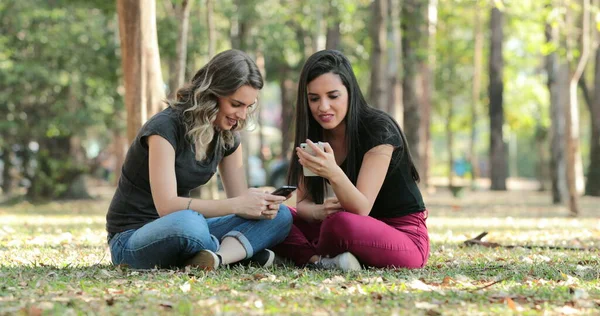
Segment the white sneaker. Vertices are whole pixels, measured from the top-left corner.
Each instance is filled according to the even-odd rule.
[[[327,269],[340,269],[344,271],[357,271],[362,269],[360,264],[356,257],[350,252],[346,252],[336,256],[333,258],[321,258],[315,265],[322,268]]]

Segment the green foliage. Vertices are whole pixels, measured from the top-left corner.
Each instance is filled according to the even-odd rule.
[[[109,6],[99,3],[98,9],[92,2],[74,1],[39,2],[35,1],[13,1],[0,4],[0,28],[7,31],[0,33],[0,54],[2,58],[0,76],[3,88],[0,92],[0,110],[5,113],[7,120],[0,124],[0,130],[5,141],[26,146],[31,142],[43,143],[47,139],[76,136],[84,138],[88,129],[93,127],[101,133],[95,137],[104,138],[109,129],[120,128],[119,121],[113,119],[123,108],[121,97],[118,92],[120,62],[117,56],[118,44],[116,19]],[[49,165],[56,167],[54,173],[69,173],[63,163],[70,152],[64,152],[57,156],[49,157]],[[58,188],[69,183],[54,182],[46,184]],[[40,181],[55,181],[54,176],[47,179],[40,175]],[[68,170],[84,168],[68,166]]]

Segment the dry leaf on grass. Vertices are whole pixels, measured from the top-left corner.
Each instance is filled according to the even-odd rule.
[[[182,292],[186,293],[190,291],[191,287],[190,283],[186,281],[184,284],[179,287],[180,288]]]

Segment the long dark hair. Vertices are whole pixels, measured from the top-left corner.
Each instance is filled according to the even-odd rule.
[[[348,109],[345,119],[346,126],[345,135],[345,143],[347,150],[344,171],[350,180],[356,184],[359,168],[358,164],[362,157],[357,157],[357,149],[361,144],[359,130],[370,132],[369,128],[362,128],[362,122],[377,122],[377,125],[387,129],[384,137],[400,134],[402,141],[402,150],[395,153],[401,155],[405,152],[412,178],[418,182],[420,178],[411,156],[405,136],[397,123],[390,115],[368,105],[363,96],[349,60],[340,52],[335,50],[323,50],[312,55],[304,64],[299,80],[296,104],[296,119],[295,148],[307,139],[317,142],[323,140],[324,134],[323,129],[310,112],[308,102],[307,87],[310,82],[323,74],[330,73],[338,75],[348,92]],[[306,189],[306,196],[298,197],[299,201],[310,196],[315,203],[319,204],[323,203],[325,179],[318,177],[304,177],[295,150],[292,155],[288,177],[288,183],[298,185],[300,179]]]

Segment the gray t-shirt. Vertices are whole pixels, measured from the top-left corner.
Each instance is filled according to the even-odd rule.
[[[201,162],[195,159],[195,147],[187,138],[183,119],[177,111],[169,107],[154,116],[144,124],[129,149],[124,162],[119,182],[108,211],[106,228],[109,233],[117,233],[141,227],[159,217],[152,198],[149,180],[148,147],[147,140],[150,135],[159,135],[168,141],[175,150],[175,168],[178,196],[189,197],[191,190],[207,183],[210,178],[215,174],[218,165],[222,158],[234,152],[240,144],[240,138],[239,133],[235,133],[235,143],[233,147],[224,149],[217,136],[212,140],[219,142],[214,147],[214,153]]]

